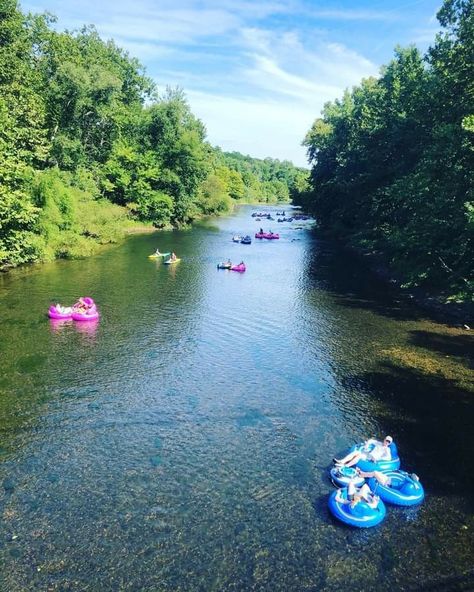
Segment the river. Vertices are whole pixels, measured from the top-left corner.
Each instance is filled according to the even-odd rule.
[[[474,443],[473,339],[469,332],[431,321],[419,310],[402,302],[355,260],[320,238],[309,223],[258,222],[249,214],[256,209],[244,205],[235,215],[197,224],[193,229],[134,236],[90,259],[63,261],[16,270],[0,276],[0,556],[2,591],[267,591],[451,590],[474,583]],[[393,435],[406,469],[418,473],[427,493],[423,506],[407,509],[389,507],[385,521],[375,529],[357,530],[339,525],[327,511],[328,494],[334,490],[327,473],[333,457],[367,436]],[[51,302],[72,303],[81,295],[93,296],[102,316],[97,324],[53,323],[44,315]],[[251,233],[270,224],[281,240],[237,244],[230,241],[234,233]],[[157,248],[175,251],[182,261],[172,267],[146,257]],[[248,266],[244,274],[216,269],[216,263],[229,257]]]

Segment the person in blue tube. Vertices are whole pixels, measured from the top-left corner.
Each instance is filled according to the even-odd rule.
[[[372,508],[376,508],[379,502],[379,497],[371,492],[369,485],[365,483],[359,488],[355,485],[355,481],[353,479],[349,481],[347,489],[347,500],[341,494],[342,489],[339,489],[336,495],[335,501],[344,504],[349,504],[351,508],[355,507],[359,502],[364,501]]]
[[[357,464],[361,460],[366,460],[374,462],[392,460],[390,445],[393,441],[392,436],[386,436],[382,442],[374,439],[369,439],[364,442],[364,446],[360,449],[349,452],[346,456],[341,459],[333,459],[336,466],[343,467],[341,466],[350,467]],[[366,452],[366,448],[370,448],[370,451]]]

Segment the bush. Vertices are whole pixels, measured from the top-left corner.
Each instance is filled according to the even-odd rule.
[[[150,188],[147,192],[143,191],[137,201],[137,212],[140,219],[152,222],[155,227],[163,227],[169,222],[173,209],[173,201],[171,197],[165,193],[158,191],[152,191]]]

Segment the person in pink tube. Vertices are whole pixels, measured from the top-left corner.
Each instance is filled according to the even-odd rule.
[[[88,297],[80,297],[77,303],[73,307],[75,312],[84,313],[85,313],[91,309],[93,305],[94,304],[92,299]]]

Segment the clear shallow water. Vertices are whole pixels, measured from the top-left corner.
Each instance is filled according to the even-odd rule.
[[[133,237],[119,247],[86,261],[56,263],[0,276],[0,556],[2,590],[203,590],[264,591],[339,590],[348,585],[353,590],[465,589],[473,581],[474,495],[472,491],[474,396],[471,337],[466,332],[433,323],[395,300],[353,261],[316,237],[306,224],[271,224],[282,234],[279,241],[255,241],[249,246],[231,243],[233,233],[252,233],[263,224],[249,217],[252,209],[244,206],[235,216],[199,225],[192,230]],[[426,503],[418,509],[391,508],[382,526],[363,533],[340,526],[327,513],[327,498],[332,489],[326,471],[333,456],[361,437],[391,433],[396,439],[406,468],[419,473],[427,491]],[[44,315],[51,300],[70,303],[80,295],[93,295],[103,316],[97,325],[49,322]],[[183,261],[171,268],[146,257],[157,248],[176,251]],[[245,275],[216,269],[216,263],[228,257],[248,264]]]

